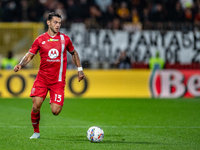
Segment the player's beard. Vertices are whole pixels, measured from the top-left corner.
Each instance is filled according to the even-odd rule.
[[[51,29],[54,34],[58,32],[59,31],[56,31],[51,25],[50,27],[50,31]]]

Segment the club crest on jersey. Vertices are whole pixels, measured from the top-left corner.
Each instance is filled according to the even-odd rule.
[[[52,59],[54,59],[58,57],[59,55],[59,53],[57,49],[50,49],[48,53],[48,56]]]
[[[54,41],[59,41],[59,39],[54,39],[50,38],[49,40],[48,38],[48,42],[51,41],[49,42]]]

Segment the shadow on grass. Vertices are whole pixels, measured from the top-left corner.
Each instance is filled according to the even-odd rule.
[[[149,144],[154,145],[169,145],[165,143],[154,142],[138,141],[132,141],[118,140],[119,141],[115,140],[117,141],[113,140],[104,140],[99,143],[95,143],[91,142],[91,143],[96,144],[110,144],[114,143],[123,144],[136,144],[151,145]],[[56,141],[54,140],[69,142],[77,143],[90,142],[86,139],[79,139],[75,138],[69,139],[58,139],[44,138],[40,138],[40,140],[49,140]]]
[[[78,143],[89,142],[87,138],[86,140],[86,136],[60,136],[57,138],[51,138],[41,137],[40,140],[49,140],[56,141],[54,140],[69,142]],[[153,145],[170,145],[166,143],[153,142],[141,141],[127,141],[124,139],[120,139],[122,140],[104,140],[100,142],[100,144],[110,144],[114,143],[123,144],[141,144],[148,145],[152,144]],[[121,135],[109,135],[105,137],[112,137],[116,136],[118,137]],[[94,144],[98,144],[98,143],[94,143]],[[92,141],[91,143],[93,143]]]
[[[161,144],[163,143],[155,142],[143,142],[135,141],[137,142],[132,141],[134,142],[128,141],[123,141],[125,140],[117,141],[105,140],[100,143],[102,143],[106,144],[111,143],[115,143],[128,144],[155,144],[156,145]]]

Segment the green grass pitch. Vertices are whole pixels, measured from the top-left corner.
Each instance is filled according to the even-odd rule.
[[[62,111],[58,116],[54,116],[51,112],[48,98],[45,100],[42,106],[41,111],[40,131],[41,135],[40,139],[34,139],[30,140],[29,138],[33,133],[30,117],[32,102],[30,98],[24,99],[19,98],[7,99],[0,98],[0,150],[34,150],[38,149],[43,150],[65,150],[115,150],[168,150],[200,150],[200,99],[146,99],[128,99],[124,98],[110,99],[103,98],[91,99],[81,98],[65,99],[65,103]],[[100,126],[104,131],[105,135],[103,141],[100,143],[92,143],[87,140],[86,133],[90,126]]]

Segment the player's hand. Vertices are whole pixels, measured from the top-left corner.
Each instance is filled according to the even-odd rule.
[[[78,71],[78,79],[79,83],[83,78],[84,80],[85,76],[83,72],[84,71]]]
[[[22,66],[19,64],[15,66],[13,70],[16,72],[20,70],[21,70]]]

